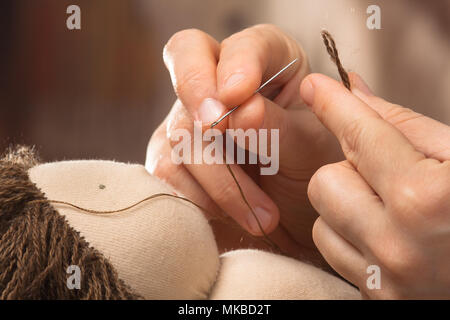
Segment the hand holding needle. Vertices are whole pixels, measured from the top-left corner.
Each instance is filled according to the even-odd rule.
[[[295,63],[298,59],[299,58],[296,58],[287,65],[280,70],[279,72],[274,75],[259,87],[254,93],[255,94],[259,92],[261,90],[268,84],[276,78],[287,69]],[[224,119],[227,117],[238,108],[239,108],[240,105],[239,105],[235,107],[222,116],[217,120],[211,124],[211,128],[213,128],[217,125]]]

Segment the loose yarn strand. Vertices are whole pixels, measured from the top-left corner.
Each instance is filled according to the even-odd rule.
[[[351,86],[348,74],[342,65],[339,56],[338,50],[337,50],[335,42],[333,38],[329,32],[323,29],[321,33],[324,44],[331,59],[336,65],[340,76],[345,87],[349,90],[351,90]]]

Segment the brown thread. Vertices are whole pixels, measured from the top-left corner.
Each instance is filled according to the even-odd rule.
[[[112,210],[95,210],[87,208],[84,208],[75,204],[66,201],[56,200],[49,200],[45,199],[35,200],[30,201],[29,203],[46,203],[61,204],[69,206],[84,212],[97,215],[104,214],[111,214],[123,212],[133,208],[145,202],[156,198],[163,197],[169,197],[185,201],[191,204],[205,212],[210,214],[207,209],[197,204],[193,201],[187,198],[171,194],[165,193],[157,193],[159,194],[154,194],[143,199],[126,207],[118,209]],[[263,240],[269,245],[281,253],[284,253],[275,242],[267,235],[262,227],[258,218],[246,198],[241,187],[232,171],[230,166],[226,164],[228,169],[240,192],[241,196],[246,204],[250,209],[263,235]],[[247,235],[255,239],[256,237],[248,233]],[[220,220],[220,216],[216,218]]]
[[[332,61],[336,64],[339,74],[345,87],[349,90],[351,90],[351,86],[348,74],[344,68],[343,67],[341,63],[334,39],[333,38],[329,32],[325,30],[322,30],[321,34],[326,48],[330,56]]]
[[[203,211],[208,212],[206,209],[189,199],[175,195],[166,193],[158,193],[147,197],[141,200],[126,207],[120,209],[112,210],[95,210],[81,207],[72,203],[64,201],[58,200],[34,200],[29,203],[36,203],[47,202],[55,204],[61,204],[69,206],[84,212],[99,215],[105,214],[104,215],[123,212],[133,208],[139,205],[144,202],[160,197],[170,197],[186,201],[192,204]]]
[[[75,204],[66,201],[49,199],[32,200],[31,203],[49,203],[66,205],[87,213],[98,215],[103,214],[111,214],[123,212],[133,208],[147,201],[161,197],[169,197],[188,202],[218,220],[225,220],[212,214],[205,208],[199,205],[193,201],[184,197],[166,193],[157,193],[159,194],[154,194],[123,208],[112,210],[95,210],[88,208],[84,208]],[[267,235],[262,226],[259,219],[248,201],[239,183],[230,166],[226,162],[226,166],[238,189],[241,196],[245,204],[249,209],[255,219],[262,234],[262,238],[256,237],[246,231],[235,224],[227,221],[231,226],[245,232],[246,235],[254,239],[261,239],[274,250],[282,254],[285,254],[281,248]]]
[[[232,170],[230,164],[226,163],[227,168],[238,188],[241,196],[243,200],[247,206],[250,210],[257,223],[260,230],[263,235],[265,242],[272,246],[273,248],[277,250],[281,253],[283,253],[283,252],[279,246],[266,234],[256,214],[246,198],[240,185]]]

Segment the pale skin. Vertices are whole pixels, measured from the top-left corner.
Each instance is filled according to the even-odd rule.
[[[251,168],[232,165],[233,169],[253,208],[264,208],[260,219],[265,230],[289,255],[316,261],[316,247],[329,265],[344,278],[359,287],[365,298],[450,298],[450,127],[373,95],[359,76],[351,73],[352,93],[337,81],[322,75],[310,74],[305,54],[296,42],[276,27],[269,25],[258,25],[236,34],[220,43],[199,30],[186,30],[175,34],[165,47],[164,56],[178,99],[171,112],[152,137],[147,152],[147,168],[154,174],[167,181],[188,197],[217,214],[224,212],[250,233],[261,236],[224,165],[174,165],[170,159],[170,133],[177,128],[192,128],[192,120],[203,120],[205,127],[235,105],[242,106],[220,125],[220,129],[231,128],[280,128],[280,170],[276,176],[256,177]],[[220,247],[227,248],[238,245],[241,234],[221,224],[215,227]],[[260,95],[252,92],[264,81],[294,58],[299,58],[299,63],[285,73]],[[381,270],[381,290],[369,290],[366,285],[368,265],[378,265]],[[202,103],[206,99],[216,99],[216,103]],[[250,241],[251,246],[262,246],[256,241]]]

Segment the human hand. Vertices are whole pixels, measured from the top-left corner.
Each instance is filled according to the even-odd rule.
[[[306,77],[301,86],[301,96],[321,121],[339,140],[347,160],[320,168],[312,178],[308,188],[308,197],[320,216],[314,224],[313,237],[319,250],[330,265],[346,279],[359,287],[364,297],[389,299],[406,298],[450,298],[450,127],[400,106],[392,104],[372,95],[360,78],[352,74],[353,94],[337,82],[324,76],[315,74]],[[369,265],[377,265],[381,271],[381,289],[369,289],[366,283],[369,276],[366,271]]]
[[[309,179],[320,166],[343,159],[337,140],[322,125],[300,99],[298,89],[302,79],[309,73],[308,63],[303,51],[296,42],[277,28],[270,25],[258,25],[233,35],[219,44],[215,39],[198,30],[185,30],[174,35],[165,47],[164,56],[178,99],[169,115],[151,138],[147,151],[146,167],[153,174],[170,183],[192,200],[213,212],[225,212],[253,235],[261,235],[258,225],[243,200],[225,165],[221,164],[192,164],[176,165],[170,160],[171,147],[176,143],[169,138],[180,128],[193,132],[193,120],[201,120],[206,128],[230,108],[240,104],[238,109],[216,127],[220,129],[279,129],[279,173],[272,176],[260,176],[254,173],[259,165],[230,165],[250,204],[256,213],[265,231],[283,248],[290,247],[290,252],[301,252],[293,243],[315,250],[311,235],[311,228],[317,215],[309,203],[306,193]],[[284,72],[259,94],[254,94],[254,89],[295,58],[299,58],[298,62]]]

